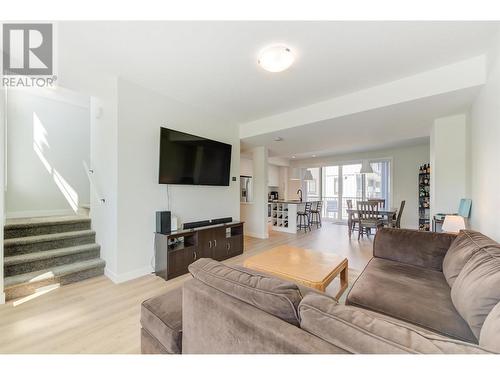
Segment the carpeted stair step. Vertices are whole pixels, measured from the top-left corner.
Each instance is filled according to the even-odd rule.
[[[46,217],[34,218],[12,219],[8,219],[4,227],[4,239],[8,239],[41,235],[46,234],[87,230],[91,229],[91,220],[89,217],[80,215],[74,215],[72,216]]]
[[[4,281],[4,289],[7,300],[10,300],[30,295],[36,293],[38,288],[44,287],[50,285],[56,284],[63,285],[83,280],[88,278],[103,275],[104,271],[105,263],[102,259],[91,259],[74,263],[17,275],[6,277]]]
[[[6,257],[34,252],[51,250],[55,249],[93,243],[95,242],[95,232],[91,230],[83,230],[81,231],[77,231],[39,235],[26,237],[14,238],[4,240],[4,255]]]
[[[70,247],[29,253],[5,257],[4,262],[4,277],[12,276],[24,273],[29,273],[35,271],[91,259],[99,258],[100,252],[100,246],[97,244],[87,244]]]

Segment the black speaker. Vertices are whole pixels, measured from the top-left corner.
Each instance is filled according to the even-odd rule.
[[[203,220],[205,221],[192,222],[184,223],[183,225],[183,229],[192,229],[200,227],[212,225],[211,224],[209,220]]]
[[[171,212],[169,211],[157,211],[156,214],[156,231],[157,233],[166,234],[170,234],[171,232]]]
[[[224,218],[212,219],[211,222],[211,224],[220,224],[232,222],[232,217],[226,217]]]

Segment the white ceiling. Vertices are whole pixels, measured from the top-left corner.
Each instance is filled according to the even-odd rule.
[[[389,81],[484,53],[499,26],[493,22],[228,22],[128,22],[63,22],[59,24],[59,54],[90,68],[120,76],[185,103],[193,105],[237,123],[242,123],[271,115]],[[275,74],[263,71],[256,63],[258,51],[265,46],[276,42],[286,43],[297,53],[297,61],[288,71]],[[317,143],[318,147],[338,150],[336,146],[323,144],[321,138]],[[293,129],[292,134],[299,133],[301,129]],[[415,130],[415,137],[422,133]],[[363,121],[373,121],[370,117]]]
[[[298,159],[311,158],[313,154],[318,157],[322,156],[380,149],[417,143],[428,142],[431,127],[435,118],[466,111],[477,94],[479,87],[456,91],[377,109],[297,127],[247,138],[242,141],[242,148],[243,152],[253,146],[260,145],[268,146],[271,156],[290,158],[294,156]],[[279,143],[273,140],[277,137],[284,138]]]

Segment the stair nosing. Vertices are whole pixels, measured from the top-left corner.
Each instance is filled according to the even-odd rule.
[[[86,244],[48,250],[33,252],[22,254],[10,256],[5,256],[4,261],[4,266],[8,266],[21,264],[53,258],[56,258],[68,255],[76,254],[81,253],[88,251],[97,249],[98,250],[100,249],[100,245],[96,243]]]
[[[86,270],[101,266],[101,264],[104,269],[105,265],[105,261],[100,258],[96,258],[77,262],[67,265],[63,265],[35,271],[27,273],[11,276],[5,277],[4,282],[4,286],[5,290],[19,286],[46,280],[59,277]],[[20,278],[23,275],[29,279],[27,280],[16,283],[12,283],[10,282],[16,278]],[[73,266],[76,268],[68,272],[57,273],[57,270],[67,268]],[[49,272],[52,272],[52,276],[47,277],[32,281],[35,278]],[[82,263],[84,265],[82,268]]]
[[[33,243],[49,242],[57,240],[71,238],[75,238],[83,236],[95,235],[97,233],[91,229],[76,231],[62,232],[47,234],[38,235],[32,236],[21,237],[5,239],[4,242],[4,248],[19,245],[23,245]]]

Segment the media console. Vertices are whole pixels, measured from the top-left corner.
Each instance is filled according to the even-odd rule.
[[[244,232],[243,228],[244,222],[231,222],[190,229],[178,230],[168,234],[155,233],[155,274],[167,280],[171,279],[184,274],[188,272],[188,265],[200,258],[210,258],[221,261],[242,254],[244,245],[243,236]]]

